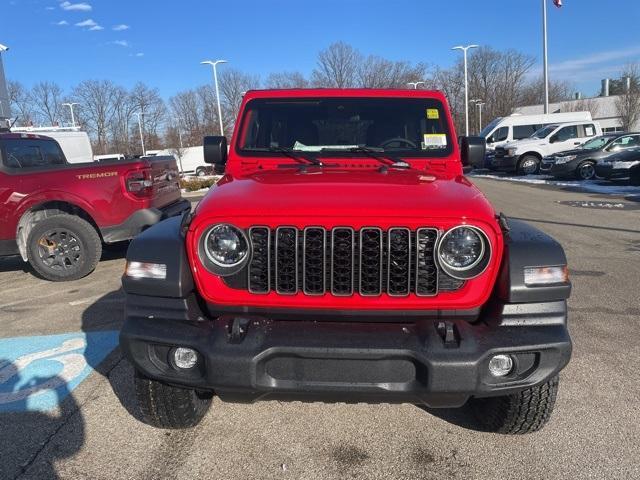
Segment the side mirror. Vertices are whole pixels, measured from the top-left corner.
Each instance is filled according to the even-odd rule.
[[[556,143],[558,141],[558,137],[556,135],[552,136],[549,140],[549,143]]]
[[[484,137],[472,136],[462,136],[460,139],[460,146],[461,160],[465,173],[469,169],[465,167],[478,168],[482,168],[484,165],[486,150],[486,141]]]
[[[205,163],[212,164],[215,173],[220,174],[224,173],[227,160],[227,141],[225,136],[208,136],[204,138],[203,146],[204,154],[204,159]]]

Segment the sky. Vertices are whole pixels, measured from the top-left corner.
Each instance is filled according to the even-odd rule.
[[[365,54],[376,54],[387,58],[450,67],[460,54],[451,46],[474,43],[500,49],[512,48],[537,57],[536,73],[541,73],[541,0],[225,0],[0,0],[0,43],[11,48],[3,56],[7,77],[30,86],[41,80],[55,81],[67,90],[84,79],[108,79],[128,88],[140,80],[158,89],[166,99],[176,92],[211,82],[211,68],[199,64],[205,59],[226,59],[234,68],[266,78],[270,72],[297,70],[307,74],[313,70],[318,51],[339,40],[349,43]],[[548,0],[550,75],[552,79],[570,80],[582,94],[593,95],[599,91],[601,78],[617,76],[624,63],[640,60],[640,0],[619,0],[615,2],[596,0],[564,0],[564,6],[559,10]]]

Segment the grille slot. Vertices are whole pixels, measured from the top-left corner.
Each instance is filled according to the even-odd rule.
[[[359,293],[362,295],[371,295],[376,296],[382,294],[383,256],[383,237],[382,230],[378,228],[364,228],[360,230],[359,255]]]
[[[438,236],[438,231],[434,229],[421,228],[417,230],[416,239],[416,287],[415,291],[417,295],[424,296],[429,296],[437,294],[438,286],[438,272],[435,260],[435,247]]]
[[[342,296],[347,296],[353,294],[354,286],[354,263],[355,241],[355,233],[353,229],[344,227],[337,227],[332,230],[331,276],[331,291],[333,295]]]
[[[304,229],[303,238],[303,261],[302,265],[303,271],[303,292],[308,295],[320,295],[325,293],[326,289],[326,232],[324,228],[318,227],[308,227]]]
[[[270,266],[271,234],[269,228],[265,227],[252,227],[249,231],[249,235],[252,251],[252,259],[249,266],[248,277],[248,288],[251,293],[256,293],[265,294],[269,292],[271,287],[271,270]]]
[[[405,228],[391,228],[388,234],[388,273],[387,294],[395,296],[405,296],[410,293],[411,263],[411,239],[410,230]]]
[[[299,229],[291,226],[282,226],[272,230],[264,226],[252,226],[248,232],[253,253],[243,281],[251,293],[264,294],[274,291],[279,294],[292,295],[302,292],[306,295],[323,295],[329,293],[336,296],[350,296],[357,292],[363,296],[379,296],[385,293],[391,296],[403,297],[413,293],[419,296],[434,296],[441,292],[455,291],[463,287],[466,282],[454,279],[439,269],[434,255],[439,235],[438,229],[425,227],[413,231],[404,227],[394,227],[384,231],[377,227],[365,227],[358,231],[348,227],[337,227],[331,230],[314,226]]]
[[[276,229],[275,252],[275,272],[276,292],[282,294],[295,294],[298,290],[298,230],[294,227],[279,227]]]

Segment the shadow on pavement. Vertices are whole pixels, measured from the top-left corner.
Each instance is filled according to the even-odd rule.
[[[0,433],[0,459],[0,479],[15,479],[33,467],[29,474],[38,479],[59,479],[55,469],[55,461],[73,456],[80,450],[84,442],[85,432],[84,421],[74,397],[68,392],[66,380],[56,375],[32,377],[27,381],[23,379],[21,372],[28,364],[19,365],[0,358]],[[33,411],[28,403],[28,396],[34,397],[47,391],[55,395],[59,407],[58,411],[45,412]],[[65,432],[65,441],[48,449],[48,442],[64,425],[69,425],[71,432]],[[45,461],[36,462],[40,453],[47,450]]]
[[[86,338],[87,342],[85,354],[88,360],[93,357],[92,352],[103,350],[105,345],[97,341],[100,337],[89,334],[93,332],[106,331],[120,331],[124,318],[124,293],[122,288],[107,294],[97,300],[84,310],[82,317],[82,331],[87,334]],[[122,406],[133,416],[140,420],[140,416],[135,401],[135,394],[131,377],[132,370],[127,361],[123,359],[120,348],[116,347],[104,360],[94,364],[89,363],[93,369],[108,379],[112,390]],[[126,375],[115,375],[116,368],[122,365],[126,371]]]

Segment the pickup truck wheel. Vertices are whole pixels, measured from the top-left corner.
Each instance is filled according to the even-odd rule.
[[[195,175],[198,177],[202,177],[206,175],[206,168],[202,167],[198,167],[195,172]]]
[[[550,418],[554,405],[557,393],[559,380],[557,376],[551,380],[538,386],[529,388],[515,394],[505,396],[482,398],[475,398],[470,400],[470,406],[486,431],[505,434],[522,434],[535,432],[543,427]]]
[[[593,162],[589,161],[585,161],[578,166],[576,170],[576,176],[578,180],[590,180],[595,178],[595,167]]]
[[[73,215],[61,214],[45,218],[34,225],[27,238],[27,254],[29,262],[39,276],[51,281],[67,281],[79,279],[91,273],[95,268],[101,256],[102,250],[101,239],[93,226],[82,218]]]
[[[182,429],[196,426],[208,412],[213,394],[203,394],[195,390],[182,388],[169,385],[147,378],[138,372],[135,373],[135,389],[138,407],[144,422],[154,427],[166,429]]]
[[[519,162],[517,170],[517,174],[524,175],[534,174],[538,173],[539,169],[540,160],[534,155],[525,155]]]

